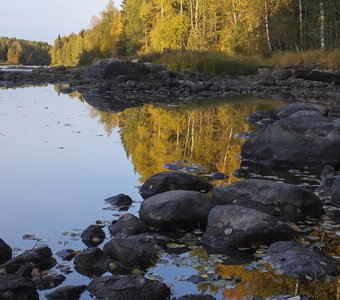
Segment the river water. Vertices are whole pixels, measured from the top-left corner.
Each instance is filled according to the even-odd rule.
[[[58,93],[58,86],[47,86],[0,90],[0,155],[1,159],[0,178],[0,235],[17,253],[33,247],[37,244],[48,244],[54,253],[65,248],[80,250],[87,248],[79,238],[80,232],[88,226],[97,222],[108,224],[125,213],[114,210],[103,201],[107,198],[122,193],[129,195],[135,201],[128,212],[138,215],[139,206],[142,199],[138,193],[138,187],[149,177],[155,173],[168,170],[163,166],[172,163],[196,168],[205,176],[218,170],[228,175],[226,180],[212,182],[217,186],[239,180],[231,174],[240,166],[240,147],[244,140],[234,136],[238,133],[254,130],[244,119],[252,112],[263,109],[276,109],[284,103],[247,97],[235,97],[227,99],[206,100],[186,105],[171,105],[165,106],[148,104],[116,113],[95,110],[77,93],[66,95]],[[257,295],[263,297],[282,294],[304,293],[319,299],[336,299],[337,283],[302,282],[273,274],[267,270],[248,271],[244,265],[238,265],[223,258],[214,256],[209,257],[202,248],[193,247],[185,252],[169,250],[163,253],[156,266],[147,270],[146,277],[157,278],[172,286],[173,297],[191,293],[205,293],[214,295],[218,299],[250,299]],[[76,272],[71,264],[63,262],[55,256],[59,265],[52,271],[60,273],[67,268],[71,271],[62,285],[87,284],[91,279]],[[205,276],[213,273],[219,276],[219,280],[196,285],[185,280],[188,276],[195,275]],[[236,284],[230,278],[241,277],[241,282]],[[88,293],[84,293],[80,299],[92,299]],[[48,291],[40,291],[41,299]],[[107,241],[110,235],[106,229]]]

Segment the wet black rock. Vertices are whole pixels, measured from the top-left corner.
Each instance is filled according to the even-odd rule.
[[[6,273],[13,274],[19,270],[19,268],[27,263],[32,263],[37,265],[42,270],[47,270],[52,268],[56,263],[55,259],[52,257],[52,253],[50,248],[46,246],[41,246],[43,247],[38,247],[31,250],[28,250],[6,262],[2,267],[5,269]]]
[[[80,285],[76,286],[66,286],[59,288],[52,292],[45,295],[48,300],[77,300],[79,299],[81,294],[85,291],[87,286],[85,285]]]
[[[14,299],[33,300],[39,299],[39,295],[30,278],[21,277],[16,275],[0,275],[0,300],[10,300]]]
[[[279,80],[286,80],[292,76],[292,72],[291,70],[283,69],[277,69],[273,71],[271,75],[274,79]]]
[[[207,229],[202,236],[202,241],[208,249],[218,253],[228,253],[228,249],[249,247],[253,244],[269,244],[274,241],[281,240],[289,240],[293,238],[292,230],[287,225],[264,213],[253,209],[232,205],[215,206],[209,213]]]
[[[110,270],[110,265],[113,261],[109,257],[105,255],[101,249],[97,248],[89,248],[84,250],[74,258],[74,265],[77,272],[84,275],[89,277],[100,276],[106,272]]]
[[[175,300],[216,300],[216,298],[211,295],[195,295],[191,294],[189,295],[185,295],[178,298],[173,299]]]
[[[105,234],[101,227],[97,225],[90,225],[89,227],[85,229],[81,235],[81,238],[84,244],[89,247],[95,247],[99,245],[103,242],[105,238]]]
[[[198,192],[177,190],[179,191],[171,191],[156,195],[146,199],[142,202],[139,213],[141,220],[147,224],[157,228],[170,229],[170,230],[178,228],[196,228],[203,227],[206,225],[208,213],[213,206],[213,203],[210,198],[206,195]]]
[[[283,221],[293,221],[305,219],[307,216],[314,217],[320,217],[323,212],[323,208],[321,200],[313,193],[301,187],[280,182],[275,182],[266,180],[250,179],[231,184],[226,186],[215,188],[212,192],[212,198],[215,205],[226,205],[233,204],[258,210],[275,217]]]
[[[276,111],[277,116],[281,119],[287,118],[299,112],[315,112],[323,116],[327,115],[328,111],[328,109],[327,108],[320,105],[313,104],[307,103],[294,103],[289,105],[288,105],[281,108]]]
[[[125,300],[129,299],[148,300],[165,300],[169,298],[170,294],[170,290],[164,283],[157,281],[152,281],[142,276],[136,275],[117,275],[115,276],[107,276],[95,279],[90,283],[88,287],[88,291],[92,294],[98,299],[106,299]]]
[[[298,168],[301,167],[307,167],[316,172],[321,172],[325,165],[340,166],[340,153],[338,150],[340,147],[340,120],[331,120],[325,117],[319,116],[306,116],[304,117],[299,117],[283,119],[275,122],[259,132],[246,141],[242,147],[242,158],[255,161],[264,164],[269,164],[273,166],[282,166]]]
[[[105,199],[106,202],[113,206],[122,207],[128,207],[132,204],[132,200],[128,195],[122,194],[121,194]]]
[[[300,243],[293,241],[281,241],[273,244],[268,248],[265,259],[271,264],[273,268],[282,270],[286,276],[303,279],[321,279],[327,276],[335,276],[339,275],[340,262],[324,254],[317,250],[312,250],[309,246],[300,244]]]
[[[213,187],[210,183],[199,177],[184,173],[178,172],[162,172],[154,175],[145,181],[145,182],[140,189],[141,196],[145,199],[164,192],[175,190],[180,190],[195,191],[205,193],[209,192]]]
[[[265,119],[269,120],[270,122],[274,122],[279,119],[278,117],[273,111],[269,110],[262,110],[253,113],[247,117],[247,121],[254,124],[255,123],[259,122]]]
[[[64,275],[60,274],[47,274],[45,275],[37,276],[33,276],[32,279],[32,281],[35,286],[38,290],[42,290],[51,289],[56,287],[63,283],[63,282],[66,278]]]
[[[158,253],[160,249],[156,244],[155,241],[151,235],[137,235],[133,236],[129,236],[125,238],[114,238],[104,245],[103,251],[107,256],[111,258],[115,261],[120,265],[127,268],[132,269],[145,269],[154,263],[158,256]]]
[[[12,258],[12,250],[10,246],[2,239],[0,237],[0,265],[1,265],[6,262]]]
[[[149,227],[142,221],[137,217],[131,214],[127,213],[122,216],[117,220],[112,222],[113,223],[109,226],[109,230],[113,237],[115,237],[122,238],[127,236],[141,234],[149,231]]]
[[[84,73],[84,78],[103,79],[114,79],[121,75],[130,75],[134,76],[139,75],[146,75],[150,73],[150,69],[143,64],[139,63],[134,63],[114,58],[109,59],[101,60],[89,67]]]

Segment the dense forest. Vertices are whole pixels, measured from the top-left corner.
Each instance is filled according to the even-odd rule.
[[[71,65],[86,64],[101,58],[119,55],[134,55],[138,53],[163,52],[170,50],[200,50],[219,51],[229,54],[251,55],[258,54],[267,56],[274,52],[283,51],[298,51],[314,49],[334,49],[340,47],[340,0],[257,0],[253,1],[241,0],[124,0],[121,11],[117,9],[111,0],[99,17],[93,17],[90,29],[84,30],[77,34],[56,38],[51,54],[53,64],[62,64]]]
[[[48,65],[51,63],[50,54],[49,54],[51,47],[49,44],[44,42],[28,41],[14,38],[0,37],[0,62],[11,64],[37,65]]]

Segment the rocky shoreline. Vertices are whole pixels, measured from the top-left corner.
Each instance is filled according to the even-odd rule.
[[[156,174],[146,180],[140,189],[140,193],[143,198],[138,217],[127,213],[109,225],[110,237],[108,241],[101,225],[91,225],[82,232],[81,239],[88,248],[78,253],[69,248],[59,255],[71,260],[77,272],[93,279],[88,286],[65,286],[45,295],[49,299],[76,299],[86,289],[98,299],[170,299],[171,289],[159,280],[151,280],[143,276],[148,268],[156,263],[162,252],[174,249],[181,243],[183,252],[190,247],[204,247],[208,253],[232,257],[235,253],[245,251],[251,254],[260,247],[266,247],[261,259],[253,264],[257,267],[268,267],[283,275],[303,281],[333,281],[339,276],[340,264],[339,260],[325,254],[313,245],[307,245],[301,242],[307,233],[299,228],[310,222],[318,224],[323,216],[340,207],[340,151],[340,125],[339,102],[340,86],[336,84],[312,81],[296,78],[290,70],[273,71],[263,70],[257,75],[232,78],[225,76],[211,77],[200,74],[168,72],[160,66],[147,66],[136,63],[127,63],[135,75],[126,73],[126,62],[111,60],[94,65],[82,75],[61,67],[54,70],[45,70],[49,76],[33,80],[34,71],[28,74],[0,74],[0,85],[10,87],[27,84],[68,83],[61,91],[67,93],[79,91],[88,103],[92,101],[103,111],[115,111],[140,104],[140,97],[146,101],[179,99],[188,102],[195,98],[226,96],[240,93],[275,98],[279,92],[281,100],[316,102],[320,104],[294,103],[275,111],[259,111],[249,116],[248,121],[261,127],[258,131],[249,135],[242,149],[242,181],[221,187],[214,187],[211,183],[200,177],[181,172],[164,172]],[[57,265],[51,250],[48,246],[36,247],[12,258],[12,248],[0,238],[0,299],[40,299],[36,289],[42,290],[58,286],[66,277],[60,274],[51,275],[43,273]],[[318,184],[318,188],[310,189],[275,180],[254,179],[254,175],[263,176],[261,165],[270,168],[281,167],[297,173],[309,170]],[[130,207],[132,199],[122,194],[105,200],[116,209]],[[196,282],[219,281],[224,280],[223,285],[237,285],[240,279],[235,277],[225,280],[214,273],[206,277],[195,278]],[[176,299],[215,299],[209,295],[188,295]],[[310,299],[307,297],[282,295],[267,299]],[[117,64],[124,64],[123,69],[117,68]],[[100,277],[109,271],[112,275]]]

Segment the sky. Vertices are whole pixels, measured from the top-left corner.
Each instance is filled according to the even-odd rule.
[[[104,10],[109,0],[0,0],[1,5],[0,12],[0,36],[15,37],[21,39],[41,41],[45,41],[51,44],[59,34],[62,36],[67,35],[73,32],[78,33],[81,29],[89,27],[92,16],[99,15],[100,11]],[[117,7],[120,7],[121,0],[113,0]]]

